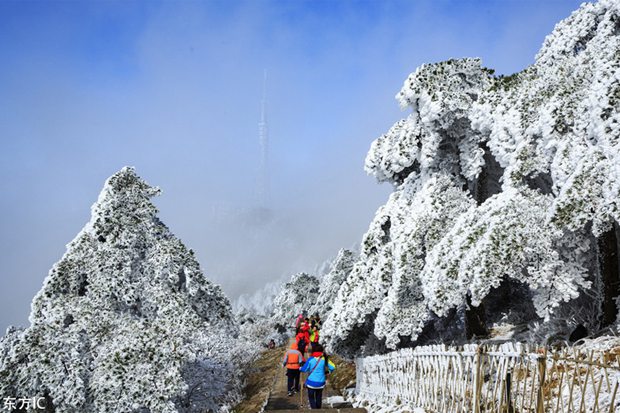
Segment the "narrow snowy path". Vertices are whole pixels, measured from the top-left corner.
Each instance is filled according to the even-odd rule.
[[[366,413],[366,410],[362,408],[352,408],[349,403],[340,403],[331,405],[326,401],[332,397],[340,395],[328,385],[324,391],[323,396],[323,409],[309,409],[307,394],[305,390],[292,396],[288,396],[287,391],[287,379],[285,369],[280,369],[276,374],[273,387],[271,390],[268,401],[263,411],[278,411],[279,413],[294,412],[330,412],[334,413],[338,412],[345,413]],[[305,380],[305,375],[302,373],[302,380]],[[282,356],[285,356],[283,351]]]

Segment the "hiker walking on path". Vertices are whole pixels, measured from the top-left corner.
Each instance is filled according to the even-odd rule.
[[[301,355],[305,354],[306,347],[310,344],[310,336],[308,330],[308,328],[301,327],[301,328],[297,330],[297,333],[295,338],[299,351],[303,354]]]
[[[310,343],[319,343],[320,318],[319,317],[317,313],[316,315],[314,315],[310,318],[309,337]]]
[[[286,374],[288,378],[287,386],[288,396],[292,396],[296,392],[300,392],[300,368],[304,363],[304,359],[301,352],[298,349],[297,343],[291,343],[291,348],[286,352],[282,361],[282,366],[287,368],[287,372]]]
[[[295,323],[295,329],[298,329],[303,321],[304,319],[304,315],[302,311],[297,317]]]
[[[311,331],[309,335],[309,337],[310,343],[318,343],[319,341],[319,331],[317,327],[316,326],[312,326],[310,330]]]
[[[322,326],[322,323],[319,315],[317,312],[314,317],[315,323],[317,328],[320,330]]]
[[[326,375],[335,370],[335,365],[330,361],[328,357],[323,351],[323,347],[319,344],[313,344],[311,357],[307,360],[301,368],[300,371],[308,374],[305,385],[307,387],[308,391],[309,402],[311,409],[319,409],[322,405],[322,395],[326,382]]]

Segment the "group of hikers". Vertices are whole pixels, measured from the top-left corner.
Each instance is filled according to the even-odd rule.
[[[301,312],[295,322],[295,329],[296,333],[294,341],[282,360],[282,364],[287,370],[287,385],[288,397],[300,391],[300,373],[307,373],[307,377],[304,385],[307,389],[310,409],[319,409],[322,405],[322,393],[325,386],[327,375],[335,370],[335,366],[324,351],[323,347],[319,342],[319,333],[321,326],[320,316],[316,314],[308,318]],[[309,357],[305,357],[308,349]]]

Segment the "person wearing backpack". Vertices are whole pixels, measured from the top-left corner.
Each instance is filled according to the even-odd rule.
[[[307,329],[305,329],[301,328],[297,330],[297,334],[295,338],[298,346],[299,351],[304,355],[306,351],[306,347],[310,344],[310,337]]]
[[[304,364],[301,368],[300,371],[308,374],[305,384],[308,390],[309,402],[311,409],[320,409],[322,405],[322,393],[326,383],[326,375],[335,370],[335,365],[330,361],[328,356],[325,354],[321,345],[317,343],[312,345],[312,352],[311,356]]]
[[[286,352],[282,361],[282,366],[287,368],[287,372],[286,374],[288,378],[287,383],[288,396],[292,396],[295,392],[300,390],[299,380],[300,378],[300,366],[303,364],[304,360],[301,352],[298,350],[297,343],[291,343],[291,348]]]

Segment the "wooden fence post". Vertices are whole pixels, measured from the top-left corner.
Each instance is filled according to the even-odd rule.
[[[475,361],[474,381],[473,382],[474,387],[473,404],[474,404],[473,409],[474,413],[480,413],[480,409],[482,388],[483,381],[482,370],[482,359],[481,361],[482,353],[482,346],[478,345],[476,350]]]
[[[361,385],[362,377],[362,368],[363,358],[359,357],[356,357],[355,360],[356,373],[355,394],[356,396],[360,394]]]
[[[504,384],[505,386],[505,400],[506,412],[508,413],[512,413],[513,411],[511,399],[511,390],[512,368],[508,367],[506,375]]]
[[[536,409],[536,413],[544,413],[544,388],[546,372],[546,364],[547,352],[546,347],[537,357],[537,363],[539,378]]]

